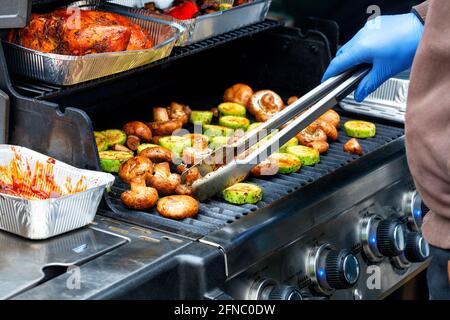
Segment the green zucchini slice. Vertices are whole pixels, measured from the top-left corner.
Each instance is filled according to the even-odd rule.
[[[230,139],[229,137],[219,136],[215,136],[217,137],[212,137],[211,141],[209,145],[210,148],[214,150],[227,144],[229,139]]]
[[[247,130],[250,124],[250,122],[247,118],[234,116],[223,116],[219,118],[219,124],[225,127],[231,128],[234,129],[240,129]]]
[[[348,121],[344,124],[344,128],[348,136],[355,138],[361,138],[363,139],[373,137],[376,135],[376,127],[374,123],[369,122],[365,121],[353,120],[352,121]]]
[[[218,108],[219,111],[221,116],[230,116],[245,117],[246,115],[246,108],[243,106],[239,104],[230,102],[226,102],[219,105]]]
[[[191,140],[185,137],[181,136],[167,136],[159,139],[159,145],[166,148],[170,150],[176,155],[181,158],[182,151],[187,147],[191,147]]]
[[[303,165],[305,165],[309,166],[314,165],[320,162],[320,155],[318,151],[312,148],[300,145],[296,145],[298,146],[291,146],[286,149],[287,153],[295,156],[301,161]]]
[[[258,127],[264,123],[261,122],[255,122],[251,124],[250,124],[248,128],[247,127],[247,132],[249,132],[257,128]]]
[[[279,152],[284,153],[286,153],[287,148],[291,146],[295,146],[298,145],[298,141],[296,137],[295,137],[291,139],[286,143],[279,149]]]
[[[277,164],[278,168],[278,173],[283,174],[295,173],[296,172],[301,168],[302,163],[299,159],[299,158],[293,155],[285,153],[275,153],[269,156],[269,160],[274,162]]]
[[[211,138],[211,137],[222,136],[229,136],[233,135],[234,131],[234,130],[223,126],[213,125],[203,125],[203,134]]]
[[[101,132],[107,139],[109,146],[112,146],[117,144],[124,145],[127,139],[127,136],[125,132],[121,130],[117,129],[110,129]]]
[[[263,193],[262,188],[257,185],[253,184],[245,183],[238,183],[224,190],[223,191],[223,196],[226,201],[235,204],[254,204],[262,200]]]
[[[192,111],[190,117],[190,122],[193,124],[200,124],[202,125],[211,123],[213,118],[213,112],[209,111]]]
[[[100,161],[100,165],[103,171],[111,173],[118,173],[121,164],[134,156],[132,152],[116,151],[103,151],[99,153]]]
[[[110,146],[108,143],[107,137],[103,134],[99,132],[94,132],[97,148],[99,152],[107,150]]]

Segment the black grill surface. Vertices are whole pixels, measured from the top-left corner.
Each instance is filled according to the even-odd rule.
[[[104,214],[129,221],[143,226],[155,228],[194,239],[200,238],[228,224],[238,220],[245,215],[251,214],[259,209],[269,205],[274,202],[336,170],[349,164],[360,157],[343,152],[343,145],[350,139],[341,128],[339,132],[339,140],[330,143],[329,152],[321,156],[321,162],[314,166],[303,166],[299,172],[287,175],[278,175],[265,179],[249,178],[248,182],[255,183],[263,188],[263,200],[254,205],[245,205],[239,206],[227,203],[218,196],[200,205],[200,210],[197,217],[177,221],[168,219],[161,216],[153,209],[147,212],[139,212],[126,209],[120,201],[120,194],[129,187],[118,179],[106,200],[115,213],[101,212]],[[364,151],[363,156],[375,151],[382,146],[404,135],[403,129],[382,124],[377,124],[377,135],[370,139],[358,139]],[[341,116],[341,124],[350,119]]]

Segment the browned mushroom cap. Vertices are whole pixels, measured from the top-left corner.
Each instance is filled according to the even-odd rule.
[[[316,122],[314,122],[309,126],[296,135],[297,141],[298,139],[299,144],[306,146],[310,143],[314,141],[325,141],[326,143],[327,137],[326,133],[322,130]]]
[[[128,123],[124,125],[123,130],[128,135],[132,135],[136,136],[142,140],[148,142],[152,137],[152,133],[150,129],[145,123],[138,121],[134,121]]]
[[[336,128],[339,127],[340,123],[340,118],[339,114],[335,111],[331,109],[329,110],[321,116],[318,118],[321,120],[327,121],[329,123],[336,127]]]
[[[112,148],[113,151],[119,151],[128,152],[132,152],[132,150],[131,150],[125,146],[124,146],[120,144],[115,144]]]
[[[251,169],[250,174],[255,177],[272,176],[277,174],[278,172],[278,164],[274,161],[272,161],[268,159],[265,160]]]
[[[154,107],[153,110],[153,121],[156,122],[163,122],[168,121],[170,120],[167,108],[158,107]]]
[[[149,123],[149,125],[153,133],[157,136],[168,136],[172,135],[175,130],[181,129],[183,124],[181,120],[179,119],[173,119],[175,120],[171,120],[162,122],[155,122]]]
[[[149,158],[152,162],[156,163],[161,162],[171,162],[174,156],[171,150],[168,149],[160,146],[152,146],[154,147],[149,147],[143,150],[139,155],[143,157]]]
[[[133,135],[129,135],[127,138],[127,142],[126,143],[128,148],[133,151],[136,151],[138,147],[141,143],[141,141],[139,137]]]
[[[183,164],[178,165],[176,168],[176,172],[180,174],[181,174],[188,169],[187,165],[182,163]]]
[[[198,168],[196,167],[192,167],[186,172],[185,179],[187,181],[185,181],[188,186],[190,186],[197,180],[201,178],[202,178],[201,174]]]
[[[183,195],[172,195],[160,199],[157,204],[157,209],[158,213],[165,217],[178,220],[188,218],[197,215],[199,209],[199,205],[198,201],[193,198],[189,196]]]
[[[186,195],[191,196],[193,195],[193,191],[192,187],[185,184],[179,184],[175,190],[175,193],[178,195]]]
[[[188,123],[191,111],[191,110],[188,106],[184,105],[174,102],[173,102],[168,106],[167,111],[168,109],[169,118],[172,120],[181,120],[181,121],[183,125]]]
[[[360,156],[363,155],[363,150],[357,139],[353,138],[352,137],[343,147],[343,151],[349,153],[360,155]]]
[[[319,128],[323,130],[326,133],[327,137],[333,141],[337,140],[338,136],[338,132],[335,126],[324,120],[319,119],[315,121],[318,124]]]
[[[121,194],[121,200],[123,204],[129,208],[139,210],[143,210],[148,209],[154,206],[158,200],[158,193],[156,189],[146,186],[144,178],[140,177],[136,177],[131,182],[131,190],[126,191]]]
[[[246,107],[248,104],[252,95],[253,95],[253,91],[251,87],[245,84],[239,83],[238,83],[227,89],[224,94],[224,102],[230,102],[237,103],[241,105]]]
[[[289,106],[290,105],[297,101],[299,98],[296,96],[291,96],[288,100],[287,102]]]
[[[153,165],[152,161],[147,158],[140,156],[135,156],[124,163],[120,166],[119,171],[119,175],[123,182],[130,183],[134,178],[138,177],[142,177],[145,179],[147,175],[151,175],[153,171]]]
[[[326,153],[329,149],[329,144],[325,141],[313,141],[305,145],[316,150],[321,154]]]
[[[152,176],[148,176],[147,183],[151,186],[157,189],[160,194],[169,195],[174,194],[177,187],[181,183],[181,179],[180,175],[176,174],[171,174],[170,167],[169,163],[165,162],[163,163],[159,163],[154,166],[154,171]]]
[[[262,90],[253,94],[250,100],[248,107],[249,112],[254,115],[258,122],[264,122],[271,118],[277,113],[285,108],[284,102],[279,95],[274,92],[270,90]]]

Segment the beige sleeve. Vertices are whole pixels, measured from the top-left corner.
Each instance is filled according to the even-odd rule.
[[[423,23],[426,21],[427,13],[428,13],[429,1],[426,1],[422,3],[414,7],[413,6],[413,11],[421,19]]]

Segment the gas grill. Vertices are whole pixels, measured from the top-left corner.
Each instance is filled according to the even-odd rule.
[[[142,212],[126,209],[120,201],[120,194],[128,187],[117,180],[110,193],[105,194],[96,222],[89,228],[97,233],[112,235],[120,244],[86,258],[70,260],[70,264],[79,266],[82,274],[93,274],[80,279],[82,290],[69,290],[65,284],[70,275],[65,269],[49,272],[47,276],[30,280],[26,288],[3,294],[6,298],[67,298],[282,299],[383,299],[426,268],[428,255],[420,234],[421,214],[416,213],[422,202],[415,190],[407,168],[404,147],[404,130],[401,124],[351,113],[336,106],[343,122],[349,119],[366,119],[377,124],[377,137],[360,141],[365,154],[360,157],[343,152],[343,144],[349,139],[341,128],[338,140],[331,143],[329,152],[321,156],[321,162],[313,167],[304,166],[298,173],[248,180],[263,187],[263,200],[254,205],[233,206],[217,196],[201,204],[198,217],[177,221],[164,218],[154,211]],[[152,107],[174,101],[185,103],[196,109],[208,109],[221,101],[223,89],[236,82],[244,82],[257,89],[271,88],[284,98],[306,94],[317,85],[335,49],[321,30],[299,30],[282,26],[279,22],[268,20],[187,46],[174,49],[171,56],[155,63],[115,75],[72,86],[58,86],[0,72],[0,88],[8,93],[11,103],[9,143],[25,146],[79,167],[96,170],[100,169],[93,131],[122,126],[127,121],[148,119]],[[414,242],[415,253],[390,254],[388,248],[399,244],[399,234],[408,235],[406,240]],[[372,287],[367,285],[371,270],[379,271],[382,279]],[[16,237],[8,237],[8,243],[16,242],[25,248],[33,244]],[[8,62],[1,53],[0,43],[0,71],[8,70]],[[57,256],[40,266],[64,264]],[[71,251],[83,244],[63,246],[57,251]],[[378,235],[378,239],[364,237],[366,229]],[[384,241],[388,249],[377,250],[377,241]],[[72,235],[64,235],[51,241],[56,242]],[[389,229],[383,234],[381,222]],[[104,236],[97,236],[100,242]]]

